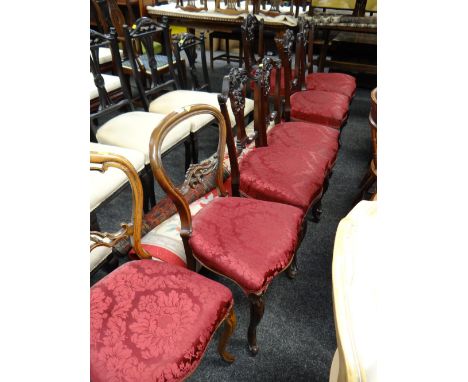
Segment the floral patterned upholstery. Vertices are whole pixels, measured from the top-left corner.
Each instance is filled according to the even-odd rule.
[[[316,90],[312,91],[310,90],[297,92],[291,95],[290,99],[291,105],[291,118],[298,120],[306,121],[326,125],[338,129],[343,125],[348,115],[349,107],[348,97],[341,94]]]
[[[307,153],[316,154],[322,156],[328,163],[328,170],[335,164],[339,146],[338,142],[339,136],[339,131],[335,129],[331,129],[324,125],[306,122],[284,122],[277,125],[273,128],[268,136],[268,141],[269,147],[284,147],[288,149],[292,149],[301,150]]]
[[[191,374],[198,365],[214,332],[227,315],[233,304],[232,294],[229,289],[218,283],[182,268],[150,260],[140,260],[126,263],[95,284],[91,289],[91,381],[96,382],[112,382],[179,381]]]
[[[354,96],[356,89],[356,81],[353,76],[341,73],[312,73],[306,76],[306,90],[317,90],[342,94],[348,98],[348,102],[350,102]]]
[[[246,154],[240,164],[240,190],[252,198],[288,204],[297,207],[306,212],[315,198],[320,194],[328,168],[329,160],[310,151],[306,151],[293,149],[289,150],[281,146],[259,147]]]
[[[192,234],[189,242],[195,256],[204,266],[226,276],[238,284],[246,294],[252,293],[259,294],[266,290],[273,277],[286,268],[292,260],[297,244],[303,216],[303,211],[288,205],[268,202],[246,198],[230,197],[217,198],[195,216],[192,223]]]

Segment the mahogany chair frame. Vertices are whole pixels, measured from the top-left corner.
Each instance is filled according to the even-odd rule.
[[[109,36],[90,29],[90,70],[94,78],[94,81],[98,91],[98,95],[99,105],[96,111],[90,113],[90,133],[92,142],[97,142],[96,136],[97,124],[98,120],[108,118],[123,110],[130,112],[135,110],[132,100],[127,79],[123,74],[121,58],[117,43],[117,34],[115,28],[111,27]],[[99,47],[109,47],[111,51],[115,70],[119,76],[123,98],[116,101],[105,88],[104,80],[101,73],[101,69],[99,65]],[[145,211],[155,204],[155,196],[153,184],[153,180],[150,165],[146,165],[141,176],[141,180],[144,185],[145,207]]]
[[[228,193],[223,184],[223,176],[224,172],[223,163],[226,143],[232,170],[238,168],[234,143],[229,118],[225,119],[222,113],[212,106],[201,104],[186,106],[166,116],[158,128],[153,131],[150,142],[150,159],[154,176],[163,189],[176,206],[181,222],[180,234],[184,245],[188,268],[194,270],[196,265],[195,257],[189,243],[189,239],[192,233],[192,217],[188,202],[185,197],[188,190],[203,182],[211,174],[215,174],[216,182],[216,188],[220,197],[228,197]],[[167,135],[177,124],[186,119],[201,114],[210,114],[217,120],[219,129],[219,138],[216,154],[197,164],[192,164],[187,172],[185,180],[180,188],[175,186],[165,171],[161,157],[162,142]],[[247,334],[249,347],[252,354],[256,356],[258,349],[256,334],[256,329],[263,316],[265,306],[264,297],[264,291],[259,295],[252,293],[248,294],[250,305],[250,320]],[[219,94],[218,98],[222,108],[227,106],[223,103],[223,96]],[[295,254],[286,269],[292,269],[295,259]],[[227,277],[219,273],[202,264],[206,268],[221,276]],[[235,170],[230,174],[234,177],[238,175]],[[302,237],[305,232],[301,232]],[[300,243],[299,239],[297,249]]]
[[[90,246],[90,251],[99,246],[103,246],[112,248],[118,243],[126,238],[130,238],[134,250],[139,259],[152,259],[151,255],[144,249],[141,242],[141,238],[143,218],[142,212],[143,202],[143,189],[138,174],[135,169],[128,160],[121,156],[114,154],[90,152],[91,171],[97,171],[104,172],[111,168],[117,168],[124,172],[128,179],[131,186],[132,194],[132,221],[129,223],[121,223],[121,229],[113,233],[94,231],[90,231],[90,239],[92,243]],[[234,362],[235,357],[226,350],[228,342],[235,329],[237,322],[233,306],[224,320],[220,322],[216,330],[225,322],[225,327],[219,339],[217,350],[223,360],[229,363]]]

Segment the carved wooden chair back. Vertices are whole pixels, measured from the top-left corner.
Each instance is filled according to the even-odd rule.
[[[211,92],[210,84],[206,60],[205,37],[204,32],[200,32],[200,38],[190,33],[183,33],[176,36],[172,41],[178,67],[178,72],[182,74],[182,87],[186,89]],[[182,64],[182,60],[179,54],[184,51],[188,61],[191,83],[189,88],[186,74]],[[197,74],[196,62],[197,58],[197,48],[200,47],[200,55],[202,64],[203,82],[201,82]]]
[[[144,17],[137,20],[133,29],[125,25],[124,29],[125,43],[132,72],[137,88],[145,110],[148,110],[149,106],[150,98],[170,89],[178,89],[179,85],[175,70],[171,46],[169,36],[169,32],[167,24],[161,24],[147,17]],[[161,63],[168,65],[169,73],[163,75],[158,68],[158,58],[160,59],[164,56],[156,56],[154,50],[154,42],[158,33],[162,32],[164,41],[165,51],[167,58],[167,63]],[[145,53],[139,54],[143,49]],[[181,66],[177,61],[176,66]],[[148,77],[148,69],[150,73]]]
[[[284,105],[282,117],[287,121],[290,121],[290,112],[291,108],[290,101],[290,96],[294,93],[301,90],[305,80],[304,65],[301,64],[303,60],[304,50],[304,40],[302,32],[297,33],[296,39],[292,30],[288,29],[282,37],[275,39],[279,53],[283,69],[284,81]],[[292,65],[294,49],[294,42],[296,42],[295,57],[295,66],[293,71]]]
[[[245,0],[245,5],[243,9],[241,8],[241,4],[240,0],[224,0],[224,5],[225,3],[226,8],[222,8],[221,4],[222,0],[215,0],[215,12],[224,14],[233,15],[238,15],[242,14],[249,13],[249,0]]]
[[[263,19],[257,19],[253,14],[248,14],[244,22],[241,26],[243,44],[245,68],[250,74],[255,67],[264,57],[264,24]],[[256,53],[260,57],[256,59]]]
[[[354,9],[353,10],[352,16],[356,16],[360,17],[365,16],[366,8],[367,4],[367,0],[356,0]]]
[[[305,75],[306,70],[308,74],[313,72],[313,44],[315,32],[315,24],[313,21],[309,20],[302,16],[298,18],[298,32],[302,33],[304,38],[304,52],[302,65],[304,66],[304,75]]]
[[[278,75],[276,79],[278,85],[280,78],[280,66],[279,62],[271,57],[265,57],[253,74],[249,74],[246,69],[234,68],[231,69],[229,75],[225,76],[223,82],[222,102],[224,106],[229,98],[232,111],[235,117],[237,130],[236,149],[238,155],[250,143],[255,139],[255,147],[267,146],[267,127],[274,119],[278,122],[280,103],[280,97],[279,90],[276,91],[275,98],[275,109],[271,114],[269,104],[270,80],[272,71],[276,69]],[[248,137],[245,125],[245,119],[244,112],[247,86],[253,78],[255,84],[254,93],[254,101],[256,106],[254,110],[254,134]],[[230,127],[227,109],[220,103],[222,113],[226,120],[228,131]]]
[[[185,11],[193,12],[197,12],[204,11],[208,10],[207,1],[209,0],[200,0],[200,3],[201,7],[196,6],[198,5],[196,0],[186,0],[186,4],[184,7],[184,1],[182,0],[177,0],[176,3],[176,7],[181,9]]]
[[[109,34],[103,34],[90,29],[90,71],[94,79],[94,82],[98,92],[99,106],[96,112],[91,113],[91,123],[93,123],[99,118],[107,116],[125,107],[130,111],[134,110],[131,99],[131,95],[128,84],[122,70],[122,62],[117,43],[117,35],[115,29],[111,26]],[[105,83],[101,71],[99,63],[99,48],[110,48],[114,69],[119,78],[124,98],[118,102],[114,102],[109,95],[105,87]]]
[[[215,174],[215,183],[219,196],[224,197],[229,196],[224,186],[223,181],[224,168],[223,164],[226,142],[233,141],[231,129],[226,129],[226,121],[219,110],[212,106],[204,104],[191,105],[186,106],[167,115],[153,132],[150,141],[150,161],[154,177],[175,205],[179,214],[181,222],[181,229],[180,234],[182,238],[187,259],[187,264],[190,269],[195,270],[195,260],[188,242],[190,236],[192,231],[192,216],[190,211],[189,204],[185,196],[189,190],[208,179],[210,175]],[[219,133],[218,146],[215,154],[207,159],[195,164],[191,164],[186,173],[185,179],[183,183],[180,187],[176,187],[168,175],[164,167],[161,156],[162,143],[170,131],[177,126],[177,124],[193,116],[203,114],[209,114],[215,118],[219,127]],[[232,152],[232,145],[227,144],[230,152],[230,158],[235,158],[235,152]],[[230,134],[230,139],[227,139],[227,134]],[[231,162],[231,166],[238,164]]]
[[[90,231],[90,252],[96,248],[102,246],[110,248],[114,247],[123,240],[130,238],[133,247],[138,257],[150,259],[151,257],[141,245],[142,220],[143,208],[143,194],[142,185],[138,173],[129,161],[125,158],[119,155],[107,153],[90,152],[90,170],[104,172],[112,168],[118,169],[124,172],[128,179],[132,190],[132,221],[129,223],[121,223],[121,229],[114,233],[95,231]]]

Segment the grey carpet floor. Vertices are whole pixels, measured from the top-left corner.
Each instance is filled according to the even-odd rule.
[[[290,280],[283,273],[273,281],[267,292],[265,314],[257,329],[257,336],[260,350],[256,358],[249,355],[246,338],[249,315],[248,301],[239,288],[231,282],[211,273],[203,273],[227,286],[233,291],[238,324],[229,345],[229,351],[237,357],[232,365],[225,364],[219,357],[216,350],[219,333],[215,335],[199,367],[191,377],[189,381],[328,381],[330,366],[336,346],[336,341],[333,317],[331,267],[334,239],[338,222],[351,210],[358,191],[358,186],[367,169],[371,156],[370,133],[367,120],[370,106],[370,89],[360,87],[350,107],[350,117],[342,135],[342,143],[329,188],[323,199],[323,212],[320,223],[309,222],[308,230],[298,253],[299,274],[295,280]],[[131,210],[130,189],[126,189],[97,212],[99,221],[103,229],[115,229],[121,221],[128,219]],[[163,159],[170,174],[179,182],[183,179],[184,150],[182,145],[170,153]],[[216,129],[209,128],[202,131],[200,138],[200,159],[208,157],[215,149],[217,141]],[[213,91],[220,91],[222,76],[228,73],[230,66],[217,60],[214,71],[210,75]],[[105,271],[100,271],[91,278],[92,284],[105,275]],[[160,198],[164,193],[156,184],[156,194]]]

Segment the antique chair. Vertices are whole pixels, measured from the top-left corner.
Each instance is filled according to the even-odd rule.
[[[304,77],[302,73],[304,69],[301,63],[303,61],[304,49],[304,37],[302,33],[297,33],[296,40],[292,30],[288,29],[283,36],[283,38],[276,39],[277,44],[284,70],[284,77],[285,84],[284,93],[285,105],[284,112],[286,120],[305,121],[325,125],[340,131],[347,121],[349,110],[349,101],[347,96],[337,93],[318,90],[302,90],[303,86],[302,80]],[[295,58],[296,66],[294,70],[291,68],[294,39],[296,42],[296,56]]]
[[[322,139],[321,131],[312,126],[305,130],[298,139],[303,145],[289,145],[287,140],[273,139],[273,144],[269,144],[269,138],[277,128],[269,123],[269,130],[266,123],[275,119],[275,114],[269,115],[269,87],[271,73],[278,64],[271,58],[264,58],[262,65],[256,70],[255,89],[256,112],[254,122],[254,130],[257,138],[255,148],[245,146],[244,141],[251,134],[245,130],[241,116],[245,95],[245,87],[249,77],[245,70],[232,69],[227,79],[229,83],[227,95],[223,96],[223,104],[229,96],[233,110],[239,118],[237,124],[237,147],[241,150],[246,149],[239,158],[240,182],[239,190],[242,195],[262,200],[266,200],[291,205],[301,209],[305,216],[310,209],[315,221],[319,220],[319,207],[324,188],[327,182],[330,169],[336,158],[338,147],[336,140]],[[294,125],[291,129],[293,133],[301,134],[301,129],[294,131]],[[284,124],[278,127],[284,130]],[[226,111],[225,105],[221,110]],[[274,134],[275,139],[279,136]]]
[[[119,170],[113,168],[105,172],[91,171],[90,176],[90,225],[92,230],[100,230],[96,212],[101,205],[107,203],[120,192],[127,183],[127,177]],[[144,154],[138,151],[90,142],[90,151],[97,152],[103,152],[120,155],[126,158],[132,165],[138,173],[141,173],[140,178],[146,175],[144,169],[145,167]],[[111,248],[101,247],[97,247],[90,255],[90,271],[92,275],[99,270],[102,266],[106,266],[107,270],[112,270],[117,264],[118,260],[113,256]]]
[[[229,65],[232,59],[233,60],[238,62],[240,67],[242,65],[243,45],[241,28],[236,28],[228,32],[224,31],[214,31],[209,34],[210,50],[210,61],[211,69],[214,69],[213,64],[215,60],[226,60]],[[249,14],[248,4],[249,6],[249,0],[245,1],[244,8],[241,8],[241,4],[240,0],[224,0],[226,8],[222,8],[222,0],[215,0],[215,12],[230,15],[234,15]],[[214,55],[214,38],[225,41],[225,53],[215,56]],[[238,56],[232,56],[230,53],[230,40],[239,41],[239,52]]]
[[[308,53],[303,55],[301,64],[304,68],[301,73],[303,77],[301,82],[306,84],[305,85],[306,90],[317,90],[338,93],[347,96],[350,103],[353,98],[356,90],[356,79],[350,75],[342,73],[337,73],[313,72],[313,49],[315,28],[315,24],[304,17],[300,17],[298,21],[298,30],[304,34],[304,49]],[[307,69],[307,75],[305,69]]]
[[[380,332],[378,308],[379,302],[377,285],[379,285],[379,254],[376,250],[377,240],[377,202],[361,201],[339,224],[336,234],[333,254],[332,273],[334,318],[337,343],[337,347],[330,371],[329,382],[361,382],[378,380],[377,376]]]
[[[155,204],[154,184],[151,169],[149,163],[148,145],[150,134],[166,115],[135,110],[131,98],[127,83],[121,69],[120,53],[118,49],[115,29],[111,28],[111,35],[104,35],[94,31],[90,30],[91,72],[94,78],[94,82],[98,92],[99,106],[98,110],[90,115],[92,141],[114,146],[127,148],[139,151],[145,154],[145,168],[143,177],[145,194],[144,207],[146,211]],[[105,87],[104,79],[99,70],[98,59],[99,49],[104,46],[110,47],[117,72],[119,77],[124,98],[117,102],[111,99]],[[167,141],[164,150],[168,151],[190,136],[190,125],[186,123],[178,126]]]
[[[200,32],[200,38],[190,33],[183,33],[172,36],[172,40],[173,50],[176,57],[176,61],[181,80],[182,88],[194,91],[204,91],[211,92],[210,82],[208,72],[206,61],[205,38],[204,32]],[[203,83],[199,78],[197,74],[196,62],[198,57],[197,52],[198,47],[200,50],[200,56],[202,65],[203,79]],[[190,80],[190,86],[189,84],[188,77],[185,68],[181,63],[182,61],[180,55],[183,51],[186,55],[189,66]]]
[[[226,345],[236,326],[232,294],[228,288],[187,269],[162,262],[146,259],[150,257],[141,246],[142,190],[136,171],[126,159],[116,155],[101,153],[90,153],[91,170],[106,172],[113,168],[123,171],[128,178],[132,188],[132,223],[122,223],[122,228],[116,233],[91,232],[91,250],[98,247],[111,248],[124,238],[131,237],[134,249],[141,260],[127,262],[94,284],[90,291],[90,377],[93,382],[106,382],[111,380],[148,382],[158,380],[180,381],[188,377],[199,365],[209,343],[218,327],[224,322],[226,327],[220,338],[218,352],[225,361],[232,363],[235,358],[226,351]]]
[[[209,105],[198,104],[183,107],[167,116],[158,129],[154,129],[150,144],[151,160],[154,176],[176,206],[181,220],[180,235],[182,239],[188,267],[194,270],[197,261],[203,266],[233,281],[240,286],[249,299],[251,308],[248,332],[248,342],[251,353],[255,355],[258,351],[256,328],[264,313],[264,295],[272,279],[277,275],[290,267],[302,237],[301,228],[304,213],[299,209],[288,205],[246,198],[228,197],[223,181],[223,161],[226,142],[232,159],[231,167],[237,166],[233,144],[232,131],[226,128],[225,120],[217,108]],[[210,113],[216,120],[219,127],[219,138],[217,151],[215,155],[200,163],[191,165],[181,189],[175,187],[165,170],[161,158],[161,147],[166,136],[178,123],[200,113]],[[212,173],[216,174],[217,195],[202,209],[193,217],[184,194],[196,184],[201,183]],[[227,135],[231,136],[226,140]]]
[[[368,171],[361,181],[360,186],[359,200],[366,198],[369,193],[370,197],[378,191],[370,192],[372,186],[376,183],[377,179],[377,87],[371,91],[371,109],[369,115],[369,124],[371,133],[371,137],[373,157],[370,163]]]

